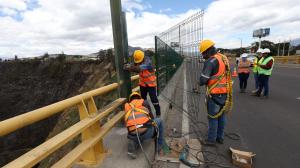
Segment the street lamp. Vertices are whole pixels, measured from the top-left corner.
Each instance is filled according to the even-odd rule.
[[[240,54],[242,54],[242,38],[236,38],[240,40],[240,45],[241,43],[240,50]]]

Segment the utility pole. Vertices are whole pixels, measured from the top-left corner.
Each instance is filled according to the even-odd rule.
[[[126,18],[124,13],[122,13],[121,0],[110,0],[111,15],[113,34],[114,44],[115,62],[117,75],[117,79],[120,86],[118,90],[119,92],[119,97],[123,97],[128,98],[131,92],[131,83],[130,74],[128,71],[124,71],[123,68],[124,64],[127,63],[128,51],[127,29],[126,26]]]

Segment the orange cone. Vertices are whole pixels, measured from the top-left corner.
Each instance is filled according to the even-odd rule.
[[[232,74],[232,77],[237,77],[238,76],[237,73],[236,68],[235,66]]]

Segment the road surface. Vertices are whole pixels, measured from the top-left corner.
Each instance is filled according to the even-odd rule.
[[[229,147],[234,147],[239,149],[253,152],[257,154],[254,159],[254,167],[259,168],[263,168],[270,167],[274,168],[291,167],[298,167],[294,165],[300,165],[300,78],[300,66],[277,65],[274,69],[273,73],[270,79],[270,96],[267,100],[251,96],[251,92],[254,88],[254,83],[253,74],[249,77],[248,84],[247,93],[239,93],[238,82],[236,78],[234,85],[234,107],[232,113],[228,115],[228,120],[226,128],[226,133],[237,133],[241,136],[241,140],[232,140],[226,137],[224,145],[219,145],[215,148],[206,147],[205,149],[224,155],[224,157],[219,157],[218,162],[225,165],[229,165],[230,157]],[[192,94],[188,95],[189,113],[194,113],[198,111],[197,117],[198,122],[207,122],[206,114],[203,100],[204,94],[200,97]],[[195,61],[191,63],[187,62],[189,68],[187,71],[189,85],[188,90],[193,89],[196,85],[195,76],[199,75],[202,67],[192,65],[197,64]],[[201,132],[207,132],[202,123],[201,126]],[[204,88],[200,88],[201,92],[204,93]],[[215,157],[207,156],[211,159]],[[213,168],[218,166],[209,166]],[[200,102],[198,106],[196,102]]]

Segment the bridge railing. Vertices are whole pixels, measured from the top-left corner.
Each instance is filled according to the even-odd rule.
[[[61,112],[72,107],[77,106],[79,113],[80,121],[43,143],[4,166],[6,168],[32,167],[60,148],[80,134],[81,134],[81,143],[77,146],[60,160],[51,167],[61,168],[66,167],[71,167],[75,162],[80,161],[86,164],[94,164],[102,162],[107,152],[103,144],[103,137],[123,118],[125,113],[121,111],[117,113],[108,121],[104,124],[100,126],[99,121],[113,112],[121,105],[125,104],[126,98],[120,98],[114,101],[102,109],[98,110],[93,97],[99,96],[117,89],[121,85],[118,83],[113,83],[111,84],[76,96],[75,96],[53,104],[38,109],[0,122],[0,136],[4,136],[17,130]],[[140,79],[138,75],[131,77],[131,82]],[[137,87],[132,90],[137,90],[140,88]]]
[[[289,63],[300,64],[300,56],[275,56],[274,58],[276,62],[281,63],[285,63],[283,64]]]

